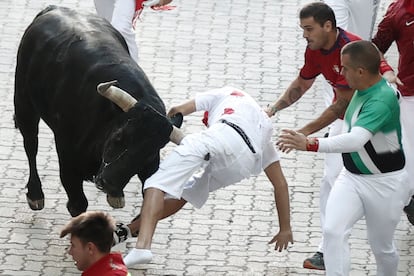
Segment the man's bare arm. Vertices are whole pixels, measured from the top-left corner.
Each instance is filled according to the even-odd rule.
[[[306,91],[311,87],[315,80],[315,79],[306,80],[299,76],[290,84],[290,85],[287,89],[278,99],[273,105],[269,106],[266,112],[270,118],[272,116],[277,112],[291,105],[301,98]]]
[[[290,221],[290,212],[289,195],[288,186],[280,165],[280,162],[275,162],[271,164],[264,170],[268,178],[272,184],[274,189],[274,198],[278,215],[279,221],[279,231],[272,239],[269,244],[275,243],[275,250],[280,251],[287,249],[289,243],[293,243],[293,239]]]
[[[318,131],[327,126],[337,119],[343,116],[353,95],[354,91],[353,89],[336,89],[336,94],[337,98],[335,102],[331,105],[317,118],[298,130],[298,132],[302,133],[307,136]]]
[[[184,116],[185,116],[192,113],[196,111],[196,107],[195,100],[193,99],[177,106],[174,106],[169,110],[167,115],[170,117],[174,116],[175,114],[180,113]]]

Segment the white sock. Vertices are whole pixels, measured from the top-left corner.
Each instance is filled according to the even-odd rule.
[[[128,267],[138,264],[145,264],[149,263],[152,259],[153,255],[150,249],[140,249],[134,248],[123,258],[124,264]]]

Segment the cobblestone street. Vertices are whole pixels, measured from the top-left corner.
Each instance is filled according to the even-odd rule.
[[[192,97],[196,93],[226,85],[237,86],[253,95],[263,107],[276,100],[296,76],[303,63],[303,55],[306,45],[299,26],[298,11],[308,0],[242,0],[238,1],[222,0],[201,1],[175,0],[170,4],[177,7],[169,11],[144,10],[137,28],[137,41],[139,49],[140,64],[168,108]],[[319,216],[319,186],[323,171],[323,154],[319,154],[294,151],[288,154],[281,154],[281,164],[289,185],[294,243],[285,252],[276,252],[268,243],[278,230],[278,221],[271,185],[263,174],[213,193],[203,208],[196,209],[187,204],[178,214],[159,223],[154,237],[153,248],[154,258],[150,264],[133,267],[131,275],[266,275],[285,276],[324,275],[324,272],[302,269],[303,260],[315,252],[321,236]],[[37,164],[45,195],[45,209],[32,212],[26,201],[26,184],[30,173],[20,131],[14,127],[13,114],[14,75],[17,49],[24,31],[38,12],[49,4],[60,5],[95,13],[93,0],[0,0],[0,135],[0,275],[27,276],[37,275],[58,276],[81,275],[67,251],[69,244],[68,238],[59,239],[60,230],[71,217],[66,208],[67,197],[59,178],[59,166],[52,132],[44,123],[40,123],[39,146]],[[321,113],[325,107],[322,97],[320,79],[300,102],[280,112],[273,118],[275,139],[282,128],[298,128]],[[113,209],[106,203],[106,195],[89,182],[83,184],[89,202],[89,210],[102,210],[110,212],[118,221],[127,222],[139,213],[142,201],[141,184],[137,177],[133,177],[125,190],[126,206],[122,209]],[[354,227],[351,236],[351,276],[375,275],[375,260],[367,242],[364,220]],[[414,276],[414,228],[403,214],[396,233],[396,243],[400,253],[399,276]],[[202,130],[201,113],[185,117],[183,132],[190,133]],[[135,245],[135,239],[131,239],[126,243],[114,248],[124,253]],[[377,20],[381,19],[391,0],[382,0]],[[397,62],[396,48],[387,57],[395,69]],[[162,152],[162,159],[174,145],[170,143]],[[317,134],[321,137],[326,129]]]

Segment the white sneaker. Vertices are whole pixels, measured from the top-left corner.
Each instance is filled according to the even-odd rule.
[[[141,249],[133,248],[123,259],[124,262],[127,267],[130,267],[134,265],[141,264],[145,264],[150,263],[153,257],[151,250],[147,249]]]

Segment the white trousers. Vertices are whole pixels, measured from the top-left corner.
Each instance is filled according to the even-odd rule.
[[[370,40],[371,38],[377,15],[380,0],[325,0],[324,2],[330,6],[334,11],[336,19],[337,25],[343,29],[353,33],[359,36],[365,40]]]
[[[138,64],[138,47],[136,41],[135,31],[134,31],[132,22],[135,11],[135,0],[94,0],[96,10],[98,15],[106,19],[121,33],[125,40],[127,44],[131,56]]]
[[[320,186],[320,199],[319,203],[320,211],[320,221],[322,230],[323,232],[325,221],[326,206],[328,199],[329,195],[334,184],[337,178],[343,167],[343,162],[341,153],[326,153],[324,161],[324,171]],[[341,134],[343,131],[343,127],[344,123],[343,120],[338,119],[332,123],[329,132],[329,137],[335,136]],[[324,244],[324,240],[322,236],[318,249],[319,252],[323,252]]]
[[[358,35],[364,39],[370,39],[371,37],[376,18],[380,0],[324,0],[334,11],[338,27]],[[331,189],[335,180],[343,166],[341,154],[333,153],[327,153],[325,156],[325,162],[324,173],[321,184],[320,191],[320,215],[322,231],[324,226],[326,203]],[[334,94],[332,86],[323,78],[321,84],[321,88],[326,106],[331,106]],[[337,120],[330,127],[329,136],[339,135],[342,131],[342,122]],[[323,237],[318,248],[318,252],[323,252]]]
[[[414,115],[414,96],[405,96],[400,98],[400,110],[401,114],[400,116],[402,128],[402,142],[406,160],[406,164],[405,168],[409,176],[410,188],[411,188],[410,193],[412,196],[414,193],[414,119],[413,121]]]
[[[239,134],[229,126],[223,123],[216,123],[206,130],[201,132],[187,135],[182,141],[161,163],[158,171],[145,181],[143,189],[156,188],[165,192],[167,198],[173,198],[178,199],[183,198],[197,208],[201,208],[208,198],[209,193],[216,190],[241,181],[261,171],[260,162],[260,156],[257,154],[253,154]],[[206,154],[209,154],[209,160],[205,160]],[[262,151],[256,147],[255,151]]]
[[[326,208],[326,218],[323,235],[325,240],[324,257],[326,272],[326,276],[349,276],[350,264],[350,256],[348,240],[350,234],[350,230],[356,222],[365,216],[368,240],[376,260],[377,268],[377,276],[397,276],[399,256],[393,241],[395,229],[400,220],[403,206],[407,200],[409,187],[407,180],[408,176],[405,169],[394,172],[376,175],[361,175],[353,174],[343,169],[337,179],[330,193]]]

